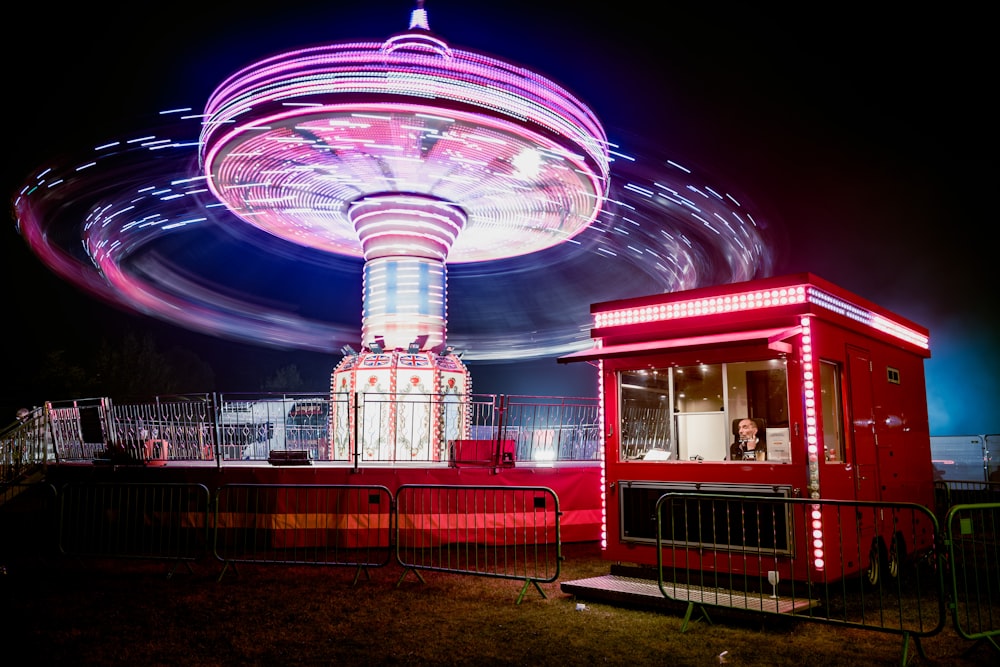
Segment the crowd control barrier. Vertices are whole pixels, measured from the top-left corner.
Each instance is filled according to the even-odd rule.
[[[241,564],[354,566],[358,573],[396,561],[404,575],[433,571],[521,580],[518,605],[529,587],[558,580],[562,559],[560,498],[546,487],[403,485],[394,496],[382,486],[263,485],[231,484],[212,491],[199,484],[69,482],[59,488],[37,481],[0,488],[0,565],[55,556],[162,560],[176,566],[201,561],[223,563],[219,576]],[[934,512],[918,505],[767,497],[669,493],[658,498],[654,516],[659,563],[652,577],[641,580],[662,602],[682,605],[682,632],[697,610],[708,621],[711,608],[763,615],[778,615],[898,635],[902,640],[903,665],[912,642],[923,656],[920,639],[940,632],[950,619],[960,637],[1000,650],[996,639],[1000,634],[1000,502],[964,503],[949,508],[939,528]],[[873,526],[898,538],[874,554],[865,548]],[[816,550],[817,517],[821,518],[823,553]],[[929,549],[906,549],[922,542],[927,530],[932,532]],[[963,495],[963,485],[944,496]]]
[[[952,594],[951,608],[954,626],[963,638],[990,643],[1000,654],[997,638],[1000,634],[1000,569],[1000,503],[955,505],[948,511],[943,527],[950,587]]]
[[[391,492],[383,486],[345,485],[281,485],[231,484],[217,490],[214,517],[214,556],[224,564],[219,579],[223,577],[230,565],[249,563],[344,566],[357,568],[357,575],[369,568],[385,566],[391,559],[390,543],[392,500]]]
[[[516,603],[521,602],[529,586],[533,586],[545,598],[545,594],[538,584],[553,582],[559,577],[561,557],[559,501],[552,489],[540,487],[498,487],[435,485],[402,485],[396,493],[396,554],[399,564],[405,568],[403,573],[433,570],[524,580]]]
[[[663,596],[686,605],[682,632],[696,610],[709,621],[709,606],[773,614],[787,614],[833,624],[897,634],[902,638],[903,664],[912,641],[922,656],[921,638],[939,633],[946,623],[947,596],[943,576],[945,561],[936,545],[937,521],[931,510],[915,504],[676,493],[662,495],[657,502],[658,584]]]
[[[177,565],[198,560],[207,553],[209,542],[209,491],[204,485],[184,483],[68,483],[59,490],[59,549],[64,554],[79,557],[105,557],[168,560]]]

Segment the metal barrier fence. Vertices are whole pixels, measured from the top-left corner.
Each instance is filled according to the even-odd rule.
[[[967,480],[939,480],[934,483],[935,501],[939,523],[943,523],[948,510],[956,505],[1000,502],[1000,481],[990,482]]]
[[[35,481],[0,486],[0,568],[15,559],[33,560],[57,552],[57,509],[58,495],[56,487],[47,483]]]
[[[935,543],[937,521],[932,511],[919,505],[706,494],[668,493],[659,498],[656,505],[658,569],[658,584],[664,597],[688,604],[682,627],[686,628],[695,609],[708,619],[706,607],[715,606],[762,613],[787,614],[833,624],[899,634],[903,639],[904,662],[912,638],[920,649],[919,638],[938,633],[944,627],[947,595]]]
[[[498,487],[435,485],[403,485],[396,492],[396,559],[404,568],[403,576],[412,571],[420,578],[419,570],[432,570],[520,580],[525,581],[516,599],[519,605],[530,585],[546,598],[539,584],[555,581],[559,575],[561,559],[559,500],[553,490],[543,487]]]
[[[64,555],[79,556],[171,560],[176,564],[198,560],[209,551],[209,491],[203,484],[186,483],[67,483],[59,491],[59,549]]]
[[[943,526],[950,586],[953,596],[950,606],[956,630],[963,638],[988,642],[1000,653],[1000,646],[996,639],[1000,634],[1000,543],[1000,503],[955,505],[948,510]]]
[[[241,563],[299,565],[348,566],[357,568],[355,580],[368,568],[386,566],[393,556],[406,573],[433,570],[525,581],[516,601],[520,603],[531,584],[545,597],[539,584],[557,580],[561,558],[559,501],[553,490],[543,487],[491,486],[401,485],[395,497],[385,486],[228,484],[211,493],[201,484],[115,483],[67,483],[58,492],[50,485],[36,483],[5,488],[0,507],[0,527],[5,527],[5,545],[22,544],[29,539],[42,546],[58,535],[55,551],[67,556],[167,560],[177,565],[197,561],[210,554],[223,565],[217,579]]]
[[[1000,456],[995,455],[1000,449],[1000,434],[986,435],[970,435],[931,436],[930,440],[932,461],[937,478],[950,482],[955,480],[996,481],[1000,475]]]
[[[219,579],[223,577],[228,567],[240,563],[274,563],[308,565],[352,566],[358,568],[358,575],[367,568],[385,566],[391,559],[392,494],[387,487],[356,485],[278,485],[233,484],[221,487],[216,494],[214,526],[214,555],[224,564]]]
[[[516,602],[520,603],[530,586],[558,580],[561,558],[559,498],[549,488],[403,485],[394,498],[383,486],[226,485],[212,494],[199,484],[70,483],[57,490],[48,483],[5,485],[0,491],[0,566],[10,559],[56,554],[89,557],[156,559],[188,564],[210,553],[226,567],[240,563],[348,565],[359,569],[386,565],[393,555],[406,574],[429,570],[524,580]],[[719,607],[764,614],[789,614],[804,619],[902,636],[904,662],[912,639],[921,653],[920,638],[938,633],[946,624],[946,608],[962,638],[987,642],[1000,652],[1000,503],[969,503],[948,508],[941,530],[933,511],[917,505],[709,494],[668,493],[657,499],[655,513],[658,566],[654,586],[660,597],[686,604],[682,631],[696,609],[708,620],[707,607]]]

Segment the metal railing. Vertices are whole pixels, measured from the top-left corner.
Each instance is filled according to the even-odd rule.
[[[25,415],[0,434],[0,484],[19,479],[34,470],[54,460],[55,456],[50,436],[50,424],[43,410],[37,409]]]
[[[14,481],[50,463],[112,460],[121,463],[211,462],[220,467],[235,461],[267,462],[272,451],[300,451],[311,462],[344,465],[431,465],[449,462],[452,438],[494,443],[498,459],[502,443],[515,442],[514,457],[519,464],[599,460],[601,443],[597,398],[506,395],[464,395],[425,395],[421,404],[408,395],[404,402],[389,394],[367,393],[332,401],[328,395],[263,393],[259,394],[201,394],[156,397],[148,402],[115,404],[106,397],[47,403],[0,431],[0,483]],[[990,452],[996,449],[1000,435],[932,437],[935,453],[948,459],[936,462],[950,483],[958,470],[993,470]],[[413,426],[425,418],[439,430],[433,438],[414,432]],[[372,447],[362,436],[365,427],[385,426]],[[640,420],[648,431],[660,433],[663,424]]]
[[[158,397],[147,403],[114,403],[106,398],[50,402],[0,433],[0,481],[13,481],[29,469],[51,463],[88,461],[121,464],[162,465],[171,462],[210,462],[219,467],[238,461],[268,462],[274,452],[299,452],[307,462],[357,466],[371,465],[426,465],[449,464],[455,441],[470,440],[493,445],[497,461],[501,455],[501,443],[515,442],[512,456],[517,462],[546,464],[562,461],[596,461],[599,455],[598,402],[591,398],[489,395],[399,395],[368,392],[335,399],[308,394],[213,394]]]

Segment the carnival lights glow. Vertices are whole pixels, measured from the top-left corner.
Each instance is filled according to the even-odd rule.
[[[844,316],[905,341],[924,349],[929,349],[929,337],[899,323],[892,321],[886,317],[845,301],[816,288],[810,288],[809,301],[819,304]]]
[[[693,317],[747,310],[754,310],[800,303],[810,303],[818,305],[899,339],[925,349],[929,349],[929,337],[885,316],[839,298],[813,286],[800,285],[792,287],[769,290],[735,293],[717,297],[691,300],[653,306],[643,306],[593,313],[594,326],[598,328]]]
[[[346,344],[381,342],[403,350],[416,339],[424,350],[443,348],[446,342],[466,351],[465,360],[514,360],[556,356],[589,346],[590,303],[752,279],[770,273],[766,230],[732,197],[677,162],[630,154],[609,139],[595,114],[565,89],[527,69],[474,52],[456,49],[429,31],[426,12],[419,5],[407,30],[386,40],[340,43],[292,51],[251,64],[222,82],[199,113],[188,107],[172,109],[131,138],[107,142],[67,163],[40,168],[13,201],[18,228],[32,250],[56,274],[110,303],[208,334],[273,347],[334,353]],[[356,299],[365,302],[355,310],[343,307]]]
[[[815,382],[816,374],[812,349],[812,334],[810,317],[801,317],[800,322],[803,331],[800,358],[802,374],[803,397],[805,410],[808,465],[808,494],[811,499],[820,499],[819,434],[817,421],[816,386]],[[825,567],[824,536],[822,517],[822,507],[818,505],[809,505],[811,521],[812,567],[821,572]]]
[[[806,302],[805,286],[797,287],[739,293],[713,298],[692,300],[660,305],[653,307],[642,307],[595,313],[594,322],[596,327],[614,326],[700,316],[744,310],[752,310]]]

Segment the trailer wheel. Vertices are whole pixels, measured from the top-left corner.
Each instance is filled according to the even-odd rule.
[[[883,550],[881,546],[881,542],[879,538],[875,538],[872,542],[869,553],[869,561],[868,566],[865,571],[865,578],[869,585],[873,586],[877,586],[880,582],[882,570],[883,559]]]
[[[889,551],[887,557],[887,567],[888,575],[895,580],[900,574],[901,566],[905,558],[905,546],[902,536],[898,533],[894,535],[889,547]]]

